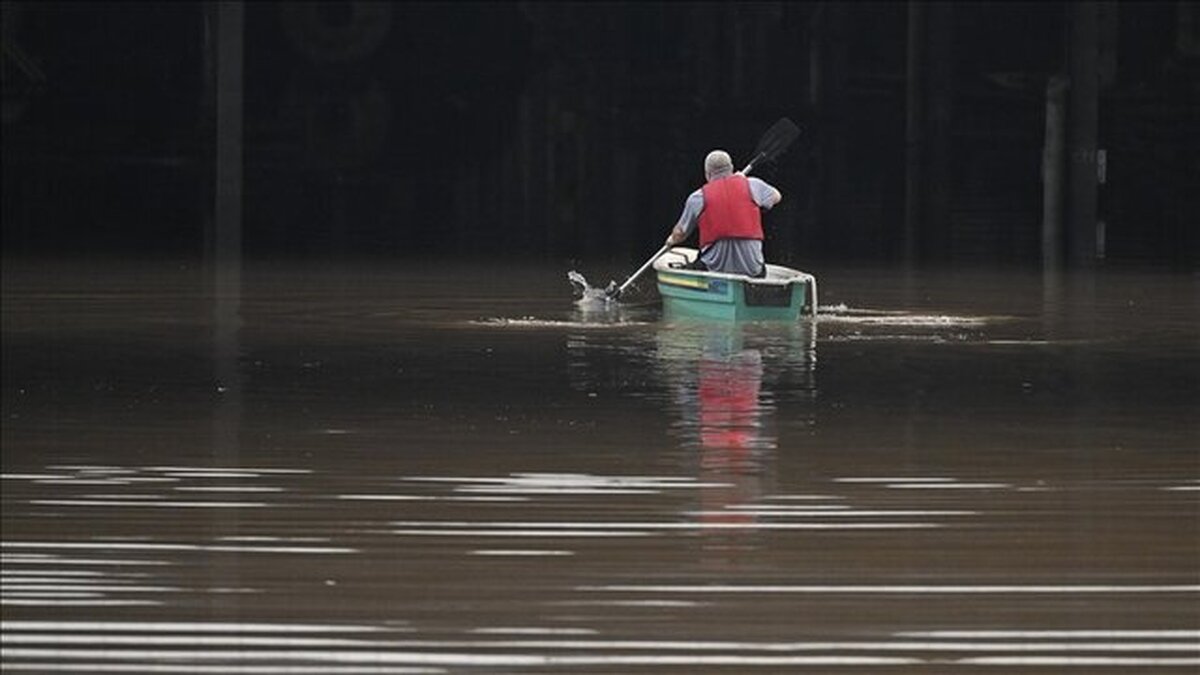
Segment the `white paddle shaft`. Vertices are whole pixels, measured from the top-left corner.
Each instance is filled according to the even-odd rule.
[[[670,245],[664,245],[651,257],[631,276],[618,288],[615,295],[619,296],[629,285],[647,269],[662,255],[669,250]]]

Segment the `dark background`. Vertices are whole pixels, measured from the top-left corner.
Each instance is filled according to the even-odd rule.
[[[760,174],[782,188],[786,201],[768,216],[768,256],[782,262],[828,260],[898,261],[904,256],[907,28],[913,3],[280,3],[245,4],[243,250],[248,259],[461,256],[540,260],[641,260],[660,245],[689,192],[702,181],[701,160],[712,147],[724,147],[743,163],[763,131],[785,114],[805,129],[800,141]],[[3,244],[5,257],[47,255],[205,257],[213,242],[215,130],[214,5],[203,3],[4,2]],[[1065,70],[1072,12],[1068,2],[926,4],[935,21],[926,32],[929,76],[941,86],[927,110],[938,117],[943,162],[923,178],[945,204],[919,221],[917,255],[922,262],[1033,264],[1039,260],[1047,77]],[[1187,2],[1106,3],[1107,65],[1101,75],[1097,146],[1108,151],[1107,180],[1098,190],[1098,218],[1106,221],[1106,264],[1146,264],[1193,268],[1200,262],[1197,86],[1200,63],[1197,10]]]

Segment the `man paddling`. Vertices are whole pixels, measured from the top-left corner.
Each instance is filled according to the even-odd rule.
[[[700,257],[691,266],[698,269],[760,277],[766,275],[762,248],[763,234],[760,209],[770,209],[781,201],[782,196],[779,190],[759,178],[745,176],[740,172],[734,174],[731,156],[723,150],[713,150],[706,156],[704,164],[706,183],[687,197],[682,214],[666,240],[666,246],[675,246],[687,239],[699,225]]]

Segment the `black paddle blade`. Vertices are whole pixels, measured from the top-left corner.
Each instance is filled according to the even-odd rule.
[[[800,135],[800,129],[789,119],[785,117],[779,120],[765,132],[756,149],[754,155],[756,162],[769,161],[774,159],[789,147],[794,140]]]

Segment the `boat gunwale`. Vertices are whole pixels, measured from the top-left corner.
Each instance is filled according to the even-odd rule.
[[[796,269],[770,263],[766,264],[767,276],[762,278],[730,273],[705,270],[697,270],[665,267],[668,263],[663,262],[668,255],[676,255],[682,257],[685,263],[694,260],[694,256],[688,257],[688,253],[698,254],[697,249],[683,248],[673,248],[655,261],[653,267],[657,273],[682,274],[688,276],[721,279],[743,283],[759,285],[782,286],[797,283],[815,281],[813,275]],[[772,271],[777,274],[776,278],[771,278]]]

